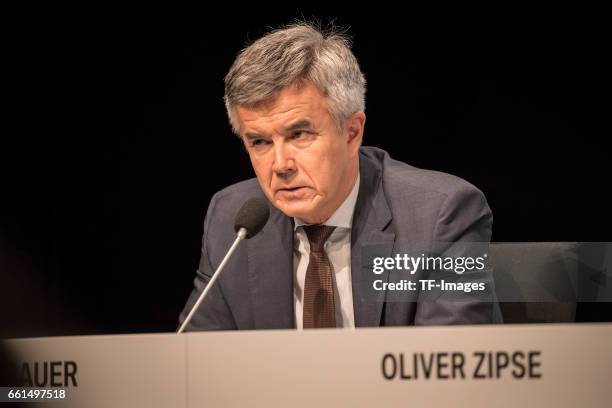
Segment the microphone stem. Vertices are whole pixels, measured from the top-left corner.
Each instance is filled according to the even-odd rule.
[[[176,334],[179,334],[183,332],[185,328],[192,318],[195,312],[204,299],[218,277],[234,251],[241,240],[245,238],[247,234],[247,230],[244,228],[240,228],[238,232],[235,240],[225,256],[207,284],[204,290],[201,294],[185,319],[179,328]]]

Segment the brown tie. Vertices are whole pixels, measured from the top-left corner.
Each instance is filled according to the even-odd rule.
[[[324,249],[324,244],[333,232],[335,227],[322,225],[310,225],[303,227],[310,244],[310,255],[305,280],[304,298],[303,307],[303,328],[313,328],[336,327],[335,316],[334,291],[333,285],[332,268],[330,262]]]

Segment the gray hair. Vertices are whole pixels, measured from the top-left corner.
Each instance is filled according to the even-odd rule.
[[[237,57],[225,78],[225,104],[232,129],[239,136],[239,128],[236,113],[236,107],[254,107],[273,100],[279,91],[286,86],[298,85],[306,81],[313,83],[327,98],[329,112],[340,129],[353,113],[365,110],[365,98],[366,82],[355,57],[350,49],[351,42],[344,32],[333,29],[323,30],[308,23],[300,22],[285,28],[274,30],[241,51]]]

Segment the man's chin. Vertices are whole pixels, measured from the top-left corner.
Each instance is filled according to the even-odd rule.
[[[303,203],[294,201],[290,202],[276,202],[275,206],[288,217],[297,218],[304,220],[311,219],[316,212],[314,206]]]

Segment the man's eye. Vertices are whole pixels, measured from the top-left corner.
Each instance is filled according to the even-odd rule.
[[[309,132],[302,130],[298,131],[296,131],[291,134],[293,135],[291,135],[293,139],[299,139],[304,137],[308,135],[309,133]]]
[[[264,139],[255,139],[251,141],[252,146],[260,146],[264,145],[268,143],[268,141]]]

